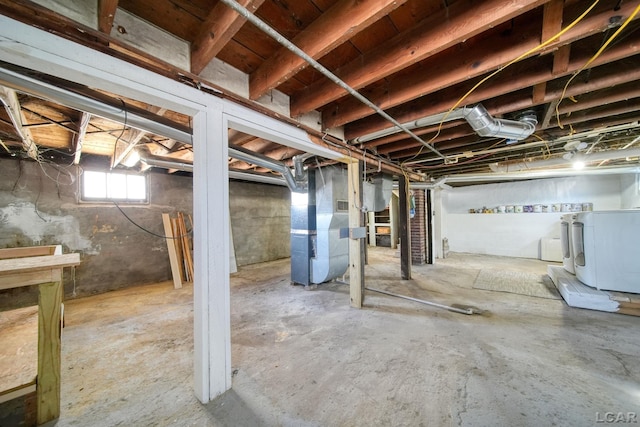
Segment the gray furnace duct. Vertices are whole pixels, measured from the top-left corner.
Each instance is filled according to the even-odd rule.
[[[348,239],[340,236],[348,235],[349,195],[347,169],[337,166],[330,166],[308,171],[308,193],[292,192],[291,219],[291,283],[306,286],[326,282],[344,275],[349,265],[349,250]],[[388,204],[391,196],[392,182],[391,177],[381,175],[365,182],[364,193],[363,211],[370,210],[376,211],[383,210]]]

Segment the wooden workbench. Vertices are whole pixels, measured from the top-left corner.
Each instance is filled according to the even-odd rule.
[[[4,249],[0,249],[0,290],[25,286],[39,285],[38,320],[38,369],[35,389],[37,397],[37,425],[59,418],[60,409],[61,328],[62,304],[63,291],[62,282],[62,268],[80,265],[79,253],[62,254],[60,245]],[[8,391],[0,391],[0,397],[6,400],[31,392],[34,384],[28,384]]]

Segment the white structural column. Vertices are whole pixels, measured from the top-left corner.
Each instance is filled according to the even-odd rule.
[[[194,288],[194,366],[195,394],[204,403],[231,388],[230,303],[229,272],[229,238],[228,181],[227,154],[227,129],[224,123],[222,109],[218,106],[197,114],[194,119],[194,221],[197,232],[194,236],[195,275]]]
[[[69,80],[84,85],[141,101],[157,107],[179,112],[193,117],[194,169],[194,265],[195,271],[194,294],[194,369],[195,395],[204,404],[231,388],[230,286],[229,275],[229,230],[227,149],[228,145],[228,128],[239,130],[330,159],[342,160],[342,155],[314,144],[303,130],[276,120],[237,104],[215,97],[102,53],[0,15],[0,58],[6,62]]]

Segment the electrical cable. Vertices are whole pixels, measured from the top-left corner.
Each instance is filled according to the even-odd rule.
[[[564,86],[559,102],[556,103],[555,112],[556,110],[556,118],[560,129],[564,129],[560,121],[559,106],[564,99],[569,85],[582,71],[598,58],[611,43],[624,29],[640,11],[640,5],[638,5],[625,21],[587,62],[578,70],[574,73]]]
[[[37,216],[44,222],[49,222],[49,220],[47,220],[42,216],[38,210],[38,202],[41,195],[42,189],[42,174],[40,174],[39,177],[39,188],[38,193],[36,199],[34,203],[34,209]]]
[[[425,143],[429,144],[435,140],[440,135],[442,127],[448,116],[467,98],[479,87],[487,81],[508,67],[516,63],[549,45],[554,40],[562,36],[576,25],[598,4],[599,0],[595,0],[583,13],[566,27],[554,35],[544,42],[520,55],[482,79],[470,89],[448,110],[439,124],[436,134]],[[401,163],[401,167],[407,162],[418,156],[422,151],[422,147],[415,156],[408,159]]]
[[[122,105],[122,109],[124,113],[124,120],[123,127],[121,131],[114,144],[114,148],[112,156],[112,164],[115,159],[116,159],[117,151],[117,145],[118,143],[121,139],[127,127],[128,113],[126,106],[126,104],[124,100],[120,98],[117,98],[121,101]],[[113,165],[112,165],[110,169],[113,169]]]
[[[187,233],[177,236],[169,237],[171,236],[161,235],[153,232],[149,230],[138,224],[129,217],[122,209],[116,201],[112,199],[112,203],[115,205],[125,218],[135,226],[147,233],[156,237],[162,238],[166,240],[173,240],[182,238],[193,234],[193,229],[187,231]]]

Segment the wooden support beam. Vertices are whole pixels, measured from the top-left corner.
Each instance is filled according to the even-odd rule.
[[[364,272],[364,251],[365,239],[357,237],[349,237],[349,272],[350,294],[350,303],[352,307],[361,308],[364,301],[364,289],[365,285]],[[364,214],[361,210],[361,206],[363,206],[362,193],[364,162],[360,161],[355,161],[348,164],[349,228],[351,232],[364,226]]]
[[[374,103],[385,110],[408,102],[419,97],[442,90],[494,70],[539,45],[540,37],[539,21],[533,21],[497,39],[493,38],[473,44],[463,44],[456,48],[456,53],[443,58],[438,57],[421,62],[420,67],[429,70],[430,78],[425,79],[423,73],[417,72],[399,79],[391,79],[387,84],[369,88],[363,93]],[[587,17],[556,41],[547,46],[546,51],[557,49],[556,55],[563,57],[566,52],[561,47],[593,35],[603,33],[610,25],[610,18],[615,14],[628,17],[636,6],[632,4],[623,4],[620,11],[614,13],[609,7]],[[323,128],[333,128],[372,115],[374,111],[357,100],[350,97],[346,97],[333,103],[323,110]],[[542,62],[537,68],[547,67]],[[449,104],[442,112],[451,107]],[[452,98],[458,99],[460,94]]]
[[[401,278],[404,280],[411,280],[411,237],[410,228],[409,205],[409,183],[403,174],[399,178],[398,190],[399,194],[399,231],[400,247],[401,269]]]
[[[424,20],[419,24],[337,70],[335,74],[356,90],[392,74],[474,36],[486,30],[545,3],[545,0],[525,0],[507,3],[501,0],[487,0],[480,5],[468,0],[462,0],[454,3],[443,11]],[[294,96],[291,101],[291,115],[294,117],[313,110],[345,95],[346,91],[327,79],[322,79]]]
[[[544,5],[543,12],[543,19],[540,42],[543,43],[550,39],[559,32],[560,32],[562,28],[563,16],[564,0],[552,0]]]
[[[36,392],[37,396],[37,424],[39,425],[58,418],[60,414],[60,381],[61,359],[61,320],[62,286],[61,281],[39,284],[38,337],[38,368]]]
[[[26,126],[25,128],[26,120],[19,102],[16,91],[5,87],[0,86],[0,99],[4,105],[5,109],[11,120],[16,131],[22,140],[23,147],[29,157],[35,160],[38,160],[38,148],[34,141],[30,131]]]
[[[75,151],[73,164],[78,165],[80,161],[82,150],[84,140],[89,123],[90,122],[91,114],[82,111],[81,116],[80,123],[76,134],[74,134],[73,141],[74,153]]]
[[[468,97],[465,102],[471,104],[483,101],[488,109],[486,100],[505,94],[527,88],[544,81],[550,80],[561,76],[554,76],[550,66],[534,66],[530,63],[524,62],[506,69],[494,79],[481,86]],[[387,112],[402,123],[445,111],[451,107],[451,99],[457,99],[460,93],[466,92],[474,83],[470,82],[440,92],[437,97],[425,97],[411,102],[407,102]],[[640,46],[640,35],[631,35],[626,39],[608,49],[595,61],[589,64],[589,69],[618,61],[636,55]],[[345,138],[349,139],[390,127],[389,123],[373,115],[345,127]],[[592,55],[588,54],[572,58],[568,70],[562,75],[568,75],[581,68]],[[618,78],[614,77],[610,80],[628,81],[628,72],[620,73]],[[576,86],[574,83],[569,89]]]
[[[553,118],[555,114],[556,107],[558,103],[558,100],[552,100],[545,108],[545,110],[544,115],[539,125],[540,129],[547,129],[550,125],[551,121]]]
[[[637,81],[633,83],[619,86],[609,90],[599,91],[597,93],[586,95],[578,99],[576,103],[570,102],[564,103],[559,109],[560,114],[565,114],[583,110],[596,107],[604,106],[608,104],[629,100],[640,97],[640,85]]]
[[[206,66],[222,49],[233,37],[247,20],[221,2],[218,2],[211,11],[203,23],[199,32],[191,46],[191,72],[199,75]],[[264,0],[239,0],[238,3],[248,9],[249,11],[254,12],[261,6]]]
[[[554,53],[554,57],[552,73],[553,76],[561,75],[566,73],[570,65],[570,61],[571,45],[566,45],[561,47]]]
[[[98,27],[100,31],[108,35],[110,34],[116,12],[118,5],[118,0],[99,0],[98,5],[99,10],[98,13]]]
[[[546,82],[542,82],[533,86],[532,95],[533,102],[534,104],[538,104],[543,102],[545,98],[546,88]]]
[[[341,0],[321,15],[318,19],[314,21],[303,31],[290,41],[311,57],[317,59],[322,57],[336,47],[353,37],[391,11],[404,4],[407,0],[381,0],[375,1]],[[307,62],[284,47],[281,47],[276,53],[261,64],[250,76],[250,98],[256,100],[270,90],[277,87],[297,73],[308,66]]]

